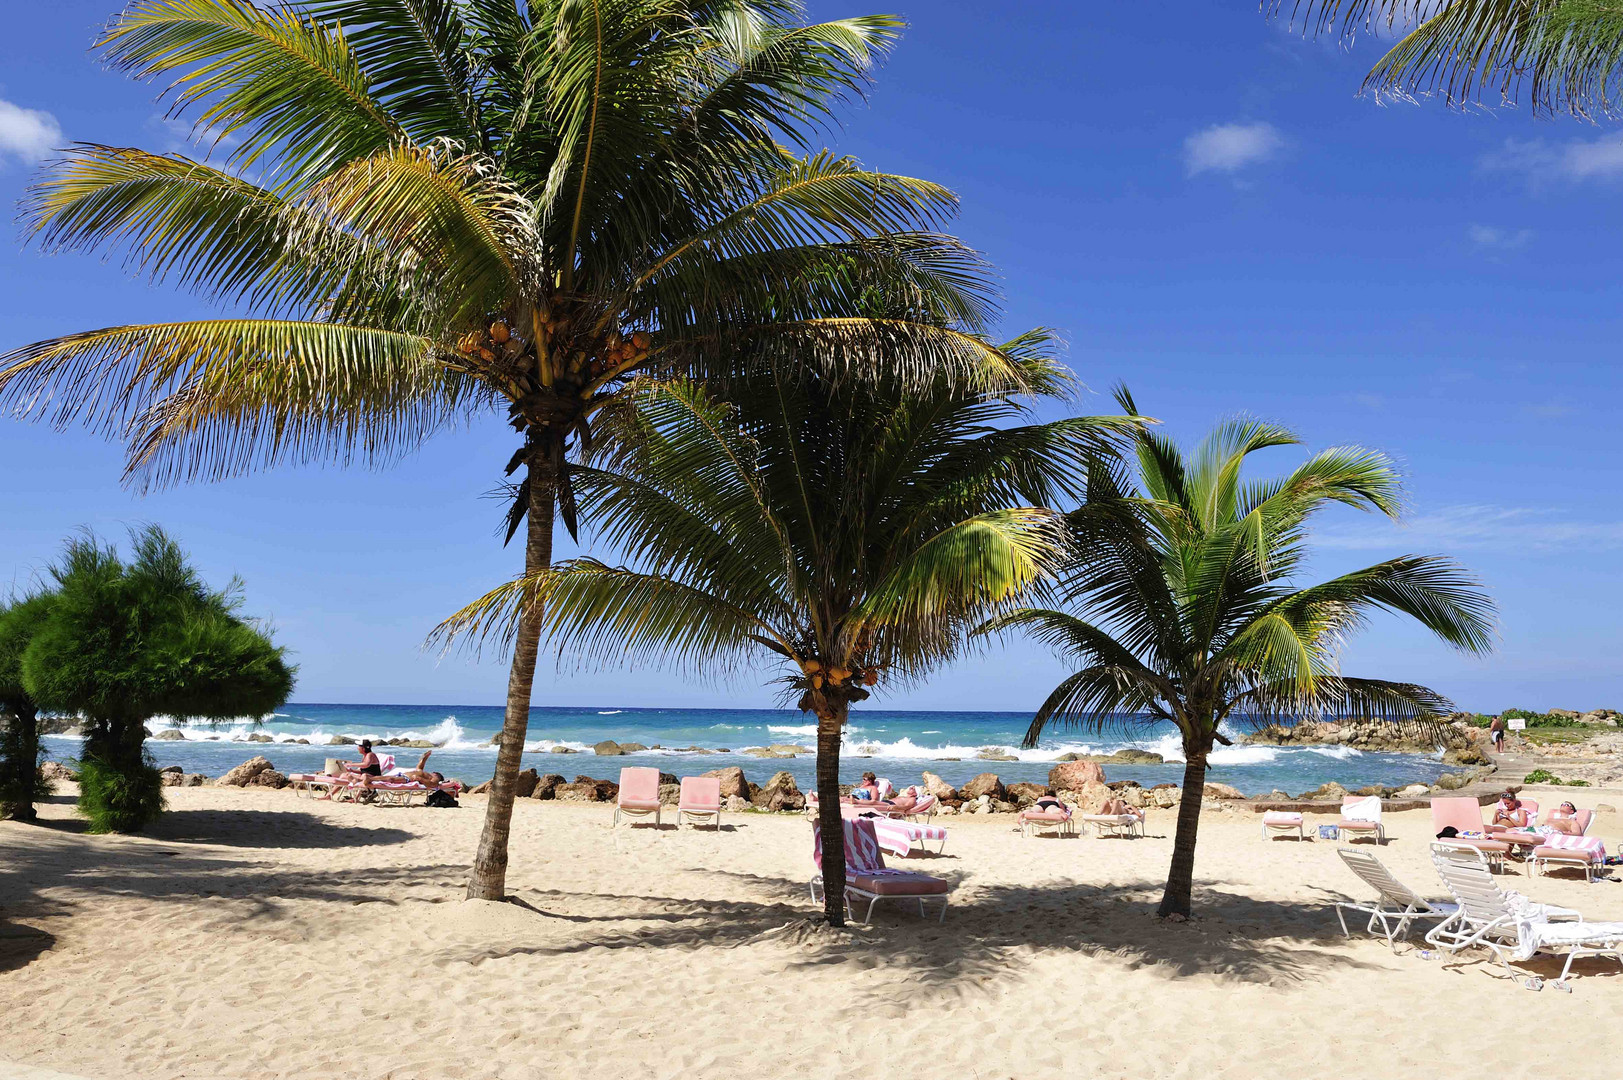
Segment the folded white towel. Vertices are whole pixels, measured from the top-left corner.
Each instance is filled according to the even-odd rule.
[[[1345,820],[1379,823],[1381,818],[1381,800],[1379,796],[1369,796],[1357,802],[1344,805],[1342,815]]]

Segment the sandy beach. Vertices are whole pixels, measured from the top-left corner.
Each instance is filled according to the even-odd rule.
[[[299,801],[287,790],[170,789],[171,808],[146,837],[86,836],[65,791],[55,796],[40,827],[0,821],[0,1063],[106,1078],[347,1077],[391,1078],[680,1077],[755,1074],[836,1077],[875,1072],[996,1078],[1402,1074],[1457,1076],[1526,1070],[1528,1032],[1562,1030],[1561,1076],[1615,1077],[1611,1051],[1587,1041],[1623,1029],[1623,973],[1613,961],[1581,961],[1575,994],[1525,991],[1487,961],[1444,962],[1339,933],[1332,903],[1361,890],[1327,842],[1263,841],[1248,809],[1207,813],[1201,831],[1195,923],[1166,926],[1150,915],[1171,850],[1172,811],[1152,811],[1145,840],[1021,839],[1008,816],[949,818],[946,854],[909,860],[957,883],[945,924],[882,908],[872,927],[814,928],[806,886],[811,832],[798,816],[729,814],[723,832],[609,828],[610,807],[519,800],[514,824],[509,904],[462,902],[462,881],[484,805],[474,797],[453,811]],[[1600,919],[1623,919],[1623,885],[1510,873],[1502,884]],[[1426,856],[1428,814],[1390,814],[1383,861],[1424,893],[1441,891]],[[1594,830],[1615,848],[1623,817],[1605,812]],[[1585,804],[1623,802],[1620,791],[1583,791]]]

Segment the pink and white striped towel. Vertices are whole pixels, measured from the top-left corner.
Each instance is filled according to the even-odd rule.
[[[907,856],[915,842],[929,840],[946,840],[945,827],[911,822],[898,819],[874,819],[873,824],[875,837],[881,847],[900,856]]]
[[[1591,863],[1598,863],[1604,860],[1606,854],[1603,842],[1599,837],[1589,836],[1576,836],[1564,834],[1553,834],[1543,837],[1542,846],[1586,852]]]

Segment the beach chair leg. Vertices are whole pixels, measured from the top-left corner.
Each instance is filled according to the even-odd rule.
[[[938,917],[938,923],[943,923],[949,900],[943,895],[942,902],[942,906],[941,911]]]
[[[1337,916],[1342,930],[1345,937],[1351,936],[1345,920],[1345,913],[1341,904],[1336,904],[1336,910]]]

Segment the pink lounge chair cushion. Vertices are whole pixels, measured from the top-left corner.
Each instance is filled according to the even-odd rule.
[[[941,895],[950,892],[950,885],[947,881],[926,874],[900,871],[890,871],[880,874],[855,873],[847,876],[847,885],[865,892],[887,896]]]
[[[1048,809],[1042,810],[1030,808],[1021,812],[1019,816],[1023,820],[1058,823],[1062,823],[1070,820],[1072,816],[1070,810],[1062,810]]]
[[[659,807],[659,769],[643,767],[628,767],[621,769],[620,775],[618,805],[622,808],[651,809]]]
[[[698,812],[714,812],[720,810],[720,777],[684,777],[681,781],[679,800],[679,809]]]
[[[1342,819],[1339,823],[1339,828],[1344,831],[1373,831],[1377,830],[1381,827],[1379,823],[1355,820]]]
[[[1497,839],[1490,839],[1466,837],[1459,837],[1449,838],[1449,842],[1473,847],[1485,853],[1496,853],[1500,854],[1509,853],[1510,845]]]
[[[1263,824],[1281,826],[1299,826],[1303,824],[1304,818],[1303,813],[1295,812],[1269,811],[1263,814]]]

